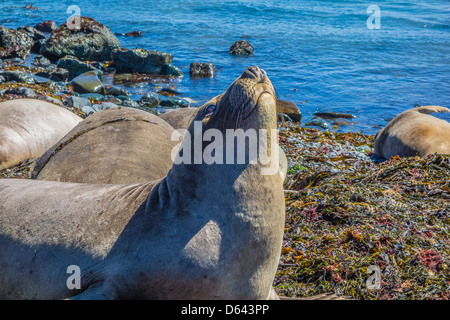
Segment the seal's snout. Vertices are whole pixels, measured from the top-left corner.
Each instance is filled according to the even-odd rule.
[[[262,69],[256,66],[252,66],[252,67],[247,68],[245,72],[244,73],[247,77],[255,80],[258,82],[263,82],[266,76],[266,72]]]

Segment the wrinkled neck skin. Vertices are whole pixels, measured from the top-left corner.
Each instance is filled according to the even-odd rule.
[[[163,270],[172,273],[177,281],[186,285],[172,284],[179,295],[183,297],[183,290],[196,290],[185,294],[194,299],[210,298],[213,291],[218,299],[266,299],[278,265],[284,225],[284,198],[281,179],[277,170],[271,175],[261,175],[261,169],[267,166],[258,162],[254,164],[207,164],[174,164],[168,174],[150,194],[146,206],[152,208],[152,212],[160,212],[152,217],[165,227],[159,227],[160,232],[153,230],[152,235],[157,238],[160,234],[175,240],[177,252],[171,263],[171,270]],[[257,128],[276,129],[275,113],[272,118],[273,122],[255,125],[255,121],[268,121],[254,115],[247,118]],[[272,130],[266,131],[269,148],[272,144],[277,152],[277,143],[271,143]],[[151,282],[162,286],[170,284],[165,278],[163,282],[153,278]],[[179,298],[175,295],[154,298]],[[195,286],[188,286],[193,281],[197,282]],[[157,247],[154,240],[149,245]],[[193,134],[189,140],[194,143]],[[166,242],[161,248],[170,245]],[[153,221],[147,221],[151,226]]]

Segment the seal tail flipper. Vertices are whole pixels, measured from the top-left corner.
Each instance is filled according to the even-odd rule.
[[[428,114],[433,113],[437,113],[450,112],[450,109],[445,107],[437,106],[424,106],[413,109],[421,113]]]

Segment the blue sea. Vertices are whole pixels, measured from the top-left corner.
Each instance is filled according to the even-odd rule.
[[[117,36],[125,48],[138,47],[172,53],[174,57],[173,63],[185,73],[184,77],[173,82],[176,89],[200,104],[221,93],[249,66],[257,65],[267,72],[281,98],[295,102],[303,113],[302,123],[312,119],[314,112],[333,111],[353,114],[355,125],[339,126],[339,131],[353,131],[373,134],[399,113],[418,105],[438,105],[450,107],[450,0],[374,1],[349,1],[201,0],[176,0],[166,1],[144,0],[125,1],[113,0],[40,0],[0,0],[0,24],[9,28],[35,24],[44,20],[53,20],[58,24],[65,22],[72,15],[66,9],[73,4],[79,6],[81,15],[92,17],[116,32],[123,33],[139,30],[144,36],[136,38]],[[189,79],[189,66],[191,62],[213,62],[220,71],[214,79]],[[253,57],[236,57],[228,53],[230,47],[236,40],[248,40],[255,49]],[[143,84],[129,89],[136,97],[154,88],[155,84]],[[450,121],[450,114],[436,114],[436,116]],[[38,7],[39,10],[24,9],[27,4]]]

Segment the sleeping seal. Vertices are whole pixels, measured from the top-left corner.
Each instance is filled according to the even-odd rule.
[[[141,183],[163,178],[172,167],[171,152],[178,142],[171,140],[174,128],[157,116],[139,109],[123,107],[102,110],[89,116],[69,132],[57,143],[43,154],[38,160],[31,176],[34,179],[67,182],[117,184]]]
[[[0,299],[267,299],[281,253],[285,213],[282,181],[276,171],[270,174],[267,163],[262,155],[275,153],[277,145],[275,96],[273,86],[264,71],[256,67],[250,67],[231,85],[214,108],[201,108],[187,131],[173,166],[163,179],[142,184],[121,185],[83,184],[48,181],[10,179],[0,180],[0,266]],[[237,148],[223,148],[221,154],[219,139],[214,143],[216,160],[226,160],[223,165],[218,162],[195,161],[199,152],[212,155],[211,144],[199,143],[196,133],[200,126],[202,133],[218,137],[230,130],[259,133],[258,152],[252,153],[250,144],[246,144],[244,164],[238,161],[241,144],[236,144],[237,134],[225,136],[223,143]],[[70,286],[70,270],[80,270],[79,286]]]
[[[435,112],[449,112],[450,109],[438,106],[423,106],[403,112],[389,122],[387,126],[379,131],[375,136],[374,141],[376,154],[381,157],[388,159],[394,156],[406,157],[411,156],[423,156],[434,153],[443,154],[450,154],[450,123],[444,120],[434,117],[428,114]]]
[[[11,167],[20,163],[27,159],[39,157],[49,148],[64,136],[64,135],[84,119],[65,109],[48,102],[32,99],[17,99],[0,103],[0,170]]]

